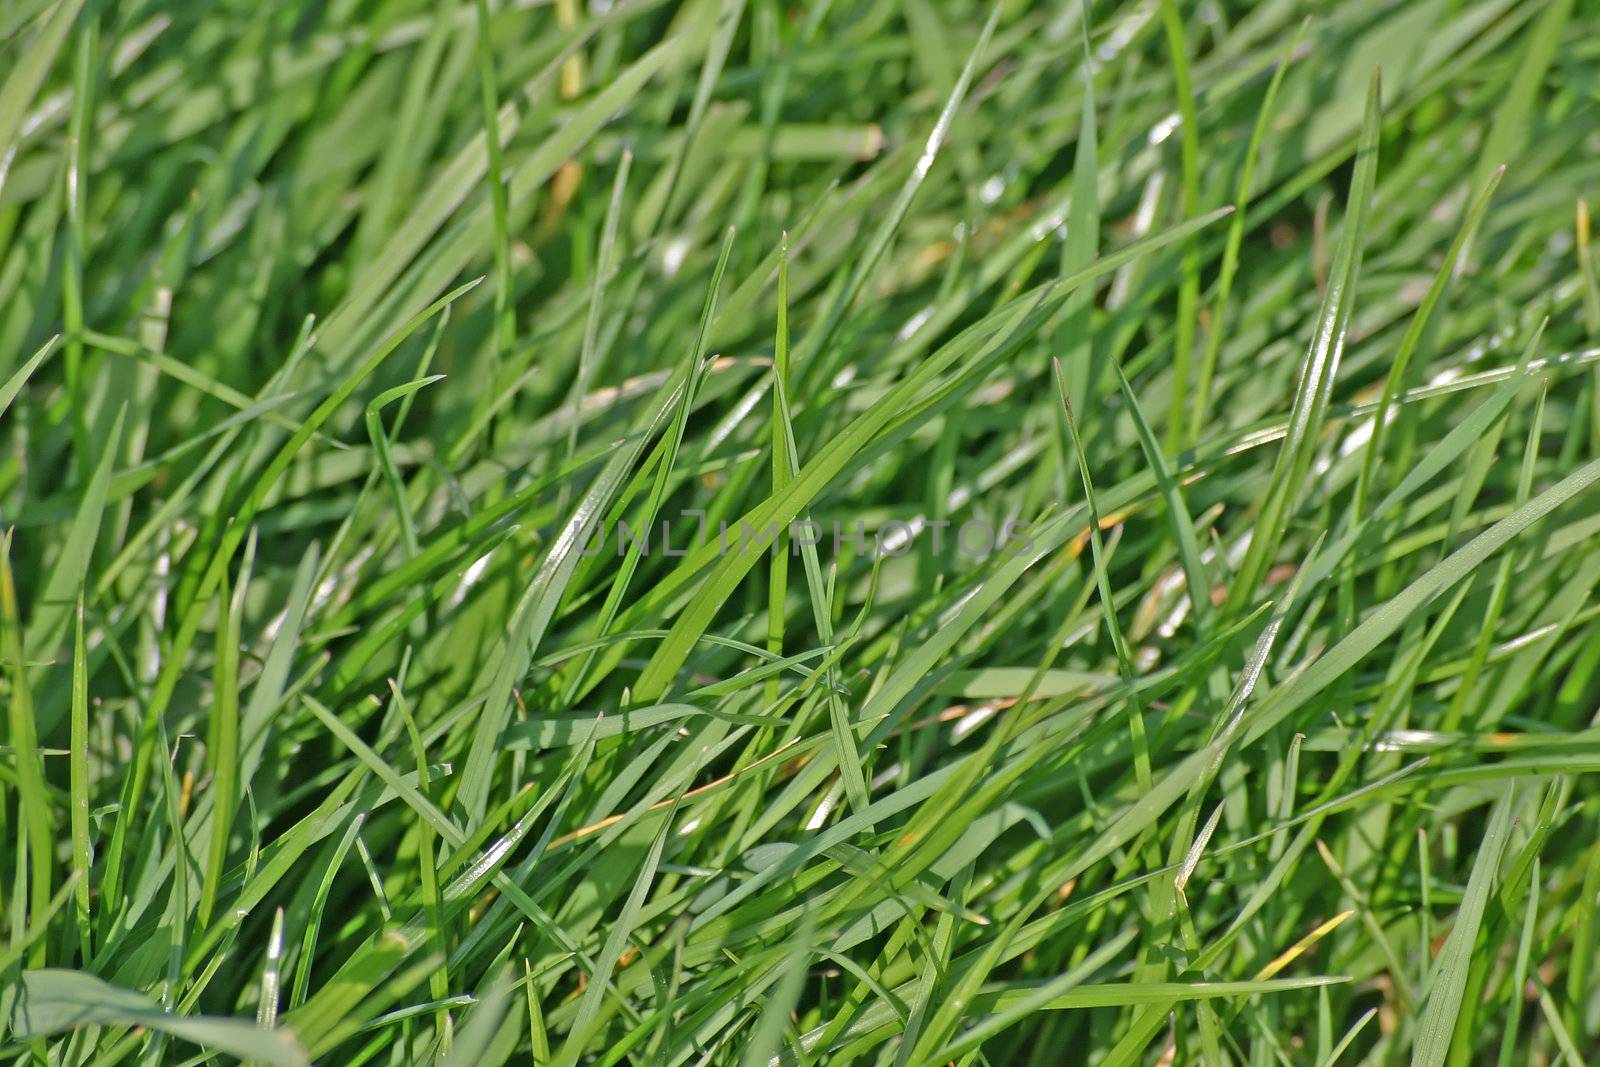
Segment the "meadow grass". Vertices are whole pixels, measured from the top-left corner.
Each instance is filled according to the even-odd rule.
[[[1600,605],[1600,296],[1588,206],[1600,184],[1600,10],[1573,0],[1002,0],[622,0],[10,1],[0,13],[0,903],[0,1063],[701,1065],[1582,1065],[1600,1060]]]

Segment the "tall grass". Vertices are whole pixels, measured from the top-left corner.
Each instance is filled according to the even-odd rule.
[[[0,688],[0,1063],[624,1064],[1579,1065],[1600,1059],[1600,719],[1600,294],[1589,217],[1599,177],[1600,12],[1571,0],[932,2],[384,0],[176,5],[124,0],[13,0],[0,14]]]

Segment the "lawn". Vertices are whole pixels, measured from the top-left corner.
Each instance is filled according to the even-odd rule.
[[[927,1065],[1582,1067],[1600,1056],[1600,296],[1589,206],[1600,210],[1600,9],[1586,0],[213,0],[6,0],[0,16],[0,1064]]]

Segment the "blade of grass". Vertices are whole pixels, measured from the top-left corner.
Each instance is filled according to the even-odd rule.
[[[1199,215],[1200,188],[1199,169],[1199,129],[1183,22],[1176,0],[1162,0],[1160,10],[1173,78],[1179,120],[1182,209],[1186,218]],[[1172,396],[1167,419],[1167,450],[1175,452],[1184,444],[1185,408],[1191,387],[1190,370],[1199,298],[1199,254],[1192,239],[1185,250],[1179,287],[1174,346]]]
[[[1074,149],[1071,200],[1061,260],[1061,276],[1069,276],[1086,268],[1098,253],[1100,240],[1100,209],[1098,201],[1099,168],[1093,76],[1095,69],[1088,43],[1090,4],[1080,3],[1081,74],[1083,89],[1077,142]],[[1067,394],[1075,398],[1087,416],[1097,406],[1094,391],[1100,383],[1100,367],[1097,363],[1090,321],[1094,293],[1087,287],[1069,296],[1064,308],[1058,348],[1065,357],[1067,368]],[[1072,484],[1067,469],[1071,462],[1064,448],[1060,459],[1063,489]]]
[[[1454,923],[1434,966],[1430,992],[1418,1023],[1412,1058],[1413,1067],[1443,1067],[1455,1034],[1455,1024],[1485,909],[1492,890],[1509,829],[1515,792],[1515,785],[1508,785],[1494,806],[1474,860],[1471,873]]]
[[[1100,516],[1081,436],[1074,416],[1065,378],[1059,360],[1053,360],[1052,366],[1070,438],[1071,450],[1075,456],[1083,487],[1095,579],[1102,611],[1118,665],[1122,682],[1130,691],[1127,706],[1129,730],[1134,756],[1135,779],[1140,791],[1148,792],[1152,783],[1151,763],[1142,703],[1132,694],[1135,671],[1122,628],[1116,616],[1116,604],[1109,579],[1109,563],[1100,533]]]
[[[90,808],[88,658],[85,639],[83,595],[80,591],[75,618],[70,723],[69,760],[70,829],[81,964],[87,966],[92,956],[92,929],[89,879],[93,864],[93,850],[90,832]]]
[[[1300,374],[1288,428],[1252,532],[1244,560],[1233,577],[1223,609],[1224,618],[1236,616],[1258,589],[1286,531],[1296,500],[1302,490],[1326,415],[1350,320],[1368,207],[1376,174],[1380,97],[1380,80],[1375,71],[1369,84],[1360,144],[1340,243]]]
[[[206,868],[196,919],[201,927],[209,925],[221,885],[240,788],[239,757],[240,742],[239,653],[245,599],[248,592],[256,541],[253,535],[247,543],[235,591],[230,595],[228,578],[224,575],[218,587],[219,618],[213,674],[213,700],[206,746],[207,761],[212,777],[213,806]]]
[[[51,805],[35,728],[33,696],[23,651],[22,627],[11,560],[14,532],[9,530],[0,535],[0,648],[10,668],[9,742],[14,762],[22,833],[17,837],[19,855],[26,854],[28,914],[39,924],[50,907],[53,878],[53,837]],[[28,956],[30,966],[40,966],[46,961],[46,943],[42,940],[35,942]]]

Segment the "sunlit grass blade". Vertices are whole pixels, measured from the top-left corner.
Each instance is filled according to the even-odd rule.
[[[1277,549],[1304,484],[1321,433],[1352,312],[1367,211],[1377,170],[1380,88],[1379,77],[1374,73],[1367,90],[1366,110],[1340,243],[1297,383],[1288,431],[1281,447],[1258,516],[1253,525],[1246,555],[1231,580],[1223,614],[1233,616],[1256,594]]]

